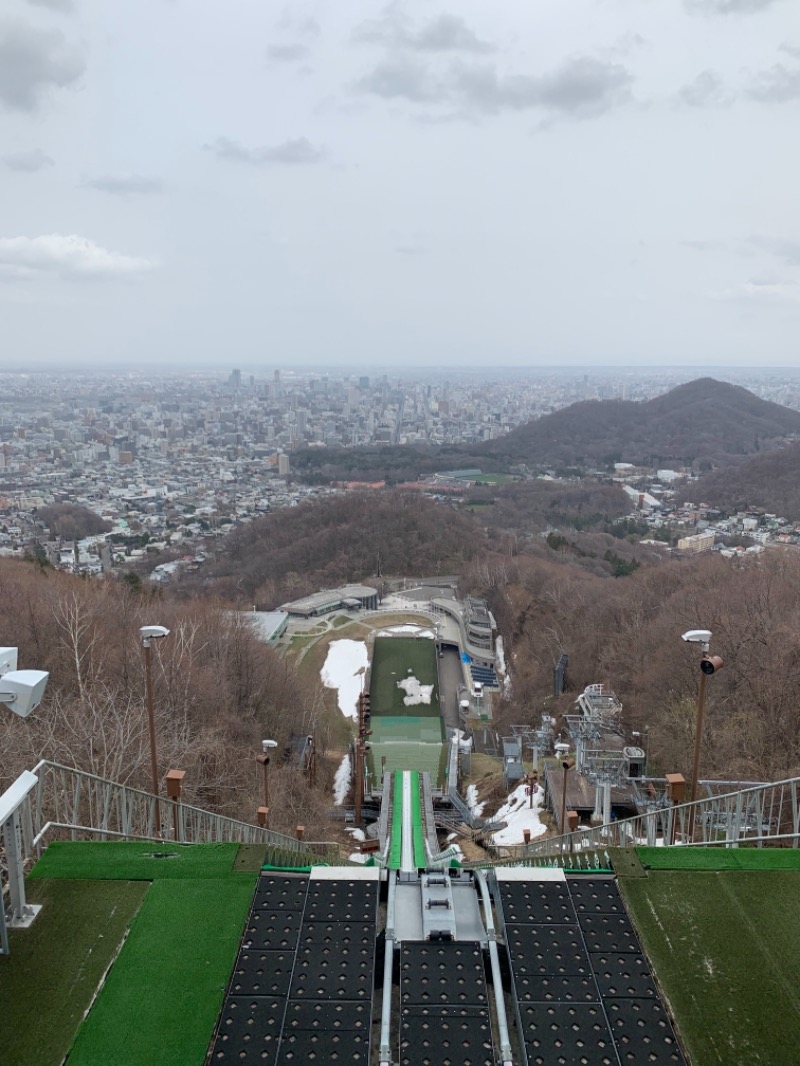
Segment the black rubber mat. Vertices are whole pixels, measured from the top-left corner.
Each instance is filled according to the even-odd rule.
[[[601,1004],[531,1004],[520,1006],[521,1034],[530,1066],[575,1066],[580,1063],[589,1066],[618,1066],[617,1055]]]
[[[402,1008],[400,1035],[400,1066],[494,1066],[494,1056],[489,1011],[484,1007],[412,1006]]]
[[[302,941],[305,925],[301,931],[301,942],[298,947],[291,987],[291,999],[335,1000],[340,999],[347,1000],[372,999],[375,940],[374,926],[370,937],[355,939],[351,942],[339,941],[315,942],[306,943]]]
[[[287,950],[295,948],[299,934],[302,915],[300,911],[281,910],[279,914],[262,907],[253,911],[249,919],[244,939],[243,946],[259,950]]]
[[[670,1022],[660,1002],[656,999],[617,999],[606,1002],[606,1009],[621,1063],[625,1066],[638,1066],[644,1062],[654,1066],[684,1066],[685,1062]]]
[[[647,962],[643,955],[634,953],[591,953],[590,960],[600,994],[604,998],[657,998],[657,991]]]
[[[588,952],[614,952],[618,953],[631,952],[641,953],[639,942],[632,925],[626,914],[610,914],[606,913],[594,914],[585,913],[580,915],[579,921],[580,929],[585,941]]]
[[[514,972],[519,975],[591,976],[589,960],[580,930],[577,926],[505,925],[506,941]]]
[[[346,922],[372,919],[377,907],[378,883],[373,881],[337,881],[322,880],[311,882],[305,906],[304,922],[316,922],[323,921]]]
[[[253,909],[265,908],[275,912],[286,910],[302,911],[304,906],[308,889],[308,879],[306,875],[295,876],[279,875],[262,875],[257,885],[253,903]]]
[[[623,901],[620,895],[616,881],[612,879],[588,878],[572,878],[567,881],[571,898],[576,911],[580,915],[584,913],[612,913],[622,914],[626,913]]]
[[[300,1001],[290,1000],[286,1014],[285,1027],[286,1031],[329,1031],[368,1032],[370,1025],[370,1004],[366,1002],[358,1002]]]
[[[477,943],[459,942],[441,943],[409,942],[401,946],[401,1000],[404,1008],[411,1005],[483,1006],[488,1002],[483,955]]]
[[[350,1031],[325,1032],[321,1031],[296,1031],[288,1032],[284,1030],[277,1059],[277,1066],[288,1064],[307,1066],[319,1066],[331,1064],[348,1064],[348,1066],[367,1066],[369,1059],[369,1034]]]
[[[239,953],[232,976],[229,991],[230,995],[285,996],[288,991],[294,963],[294,951],[263,951],[244,949]]]
[[[516,974],[515,982],[518,998],[525,1002],[597,1002],[599,998],[596,982],[591,975],[526,975]]]
[[[505,922],[516,924],[574,924],[576,920],[575,910],[566,882],[503,882],[502,887],[502,905]]]
[[[228,996],[223,1007],[216,1039],[210,1061],[213,1064],[239,1064],[243,1066],[273,1066],[276,1060],[278,1041],[283,1022],[285,1001],[282,997]]]

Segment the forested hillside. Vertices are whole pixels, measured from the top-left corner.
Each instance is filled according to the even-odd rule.
[[[707,502],[727,512],[760,508],[767,512],[782,516],[792,521],[800,521],[800,444],[795,443],[735,465],[714,470],[684,487],[684,498],[696,503]]]
[[[154,643],[154,683],[160,770],[177,767],[186,771],[184,799],[253,821],[260,798],[260,781],[254,759],[264,735],[283,742],[291,731],[317,731],[318,745],[325,747],[325,736],[317,729],[319,693],[302,688],[291,666],[253,636],[250,628],[213,601],[178,604],[158,594],[133,595],[124,582],[91,582],[30,564],[0,560],[0,644],[19,646],[19,667],[48,670],[51,675],[45,699],[35,714],[23,719],[0,707],[0,791],[21,771],[46,758],[140,787],[150,788],[149,745],[146,720],[143,660],[139,626],[159,623],[171,629],[170,637]],[[304,783],[289,773],[280,787],[306,807],[303,816],[313,828],[315,799],[304,793]],[[274,822],[291,831],[297,819],[288,798],[283,813]]]

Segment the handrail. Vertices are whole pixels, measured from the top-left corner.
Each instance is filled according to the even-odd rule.
[[[741,844],[762,846],[787,842],[794,848],[800,847],[800,776],[677,805],[661,806],[636,816],[519,846],[503,847],[504,854],[468,866],[487,866],[523,864],[527,861],[616,847],[628,847],[636,845],[677,844],[684,846],[710,846],[737,847]]]
[[[44,836],[52,829],[68,831],[73,839],[84,833],[122,839],[177,839],[180,843],[217,842],[259,843],[313,858],[340,859],[341,849],[336,842],[300,841],[296,838],[187,804],[161,798],[162,824],[155,825],[156,798],[154,794],[47,760],[41,760],[34,769],[39,779],[31,797],[31,829],[28,843],[31,852],[40,853]]]

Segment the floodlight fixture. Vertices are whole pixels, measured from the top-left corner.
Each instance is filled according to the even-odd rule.
[[[149,647],[149,642],[151,638],[160,639],[169,635],[170,631],[166,626],[155,625],[145,626],[140,627],[140,634],[146,647]]]
[[[9,670],[0,679],[0,702],[5,704],[16,714],[21,717],[27,717],[41,703],[50,673],[37,670]]]
[[[698,629],[696,630],[690,630],[682,634],[682,639],[686,642],[691,643],[695,643],[703,645],[703,650],[707,651],[712,635],[711,631]]]
[[[278,744],[276,740],[270,739],[263,739],[261,743],[262,745],[262,751],[266,754],[269,750],[277,748]]]

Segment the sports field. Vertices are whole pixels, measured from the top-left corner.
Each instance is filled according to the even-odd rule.
[[[370,698],[373,717],[382,715],[439,718],[441,713],[438,686],[437,660],[434,642],[430,639],[399,637],[376,637],[373,648],[370,681]],[[408,700],[415,700],[414,689],[406,683],[414,679],[426,688],[432,687],[431,693],[424,692],[425,698],[414,702],[404,702]]]

